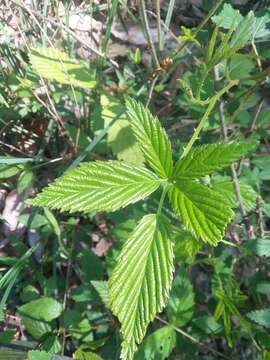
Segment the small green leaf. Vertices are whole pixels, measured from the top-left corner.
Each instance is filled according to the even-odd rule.
[[[253,321],[262,326],[267,327],[265,328],[270,328],[270,309],[260,309],[262,310],[257,310],[249,312],[247,315],[248,318]]]
[[[173,282],[172,288],[167,308],[168,317],[170,323],[177,327],[181,327],[187,324],[191,319],[193,315],[194,307],[194,293],[192,284],[187,275],[186,270],[182,269],[178,271],[178,272]]]
[[[34,351],[29,351],[28,354],[28,359],[31,360],[53,360],[52,356],[44,351],[32,350]]]
[[[255,23],[252,36],[253,36],[253,39],[264,38],[270,35],[269,22],[270,24],[270,13],[269,8],[267,14],[264,15],[260,17],[256,17],[255,19]]]
[[[155,331],[150,335],[146,338],[140,347],[138,353],[136,353],[134,359],[137,360],[163,360],[168,359],[170,355],[176,344],[176,335],[175,330],[169,326],[165,326]]]
[[[270,282],[261,282],[257,284],[256,285],[256,290],[258,293],[265,294],[270,294]]]
[[[229,177],[216,177],[212,183],[212,189],[218,192],[225,197],[230,204],[232,208],[236,208],[238,206],[238,202],[235,193],[234,187],[232,181]],[[259,195],[255,192],[251,186],[247,184],[240,180],[239,182],[242,199],[244,207],[246,211],[252,211],[256,206],[256,200]]]
[[[76,350],[74,355],[75,355],[77,360],[102,360],[102,358],[98,355],[90,351],[87,351],[83,349],[83,347]]]
[[[33,178],[34,174],[33,173],[30,169],[26,169],[28,170],[23,171],[20,175],[18,179],[17,186],[17,190],[20,195],[23,191],[24,191],[31,185]]]
[[[19,158],[7,156],[0,156],[0,164],[11,165],[17,164],[21,164],[29,162],[31,162],[34,160],[31,158]]]
[[[187,156],[182,159],[179,159],[176,164],[173,175],[175,179],[186,179],[202,177],[211,173],[222,169],[230,165],[230,163],[237,160],[246,153],[254,148],[257,144],[257,142],[251,141],[245,141],[247,142],[229,143],[221,143],[209,144],[196,147],[189,152]]]
[[[70,84],[75,85],[86,88],[92,88],[97,84],[93,77],[85,67],[80,64],[75,63],[67,54],[55,48],[38,47],[31,50],[30,56],[30,60],[33,67],[38,73],[40,75],[46,79],[54,80],[62,84]]]
[[[21,315],[22,321],[27,330],[34,339],[40,339],[43,335],[52,331],[51,323],[50,322],[60,316],[62,312],[62,305],[54,299],[45,297],[37,300],[32,301],[21,306],[18,309],[19,314]]]
[[[151,167],[157,174],[163,178],[167,178],[171,176],[173,167],[171,144],[157,117],[155,117],[140,103],[130,98],[126,102],[128,113],[130,119],[133,132],[141,147],[141,149],[147,161]]]
[[[225,3],[223,6],[222,10],[220,11],[218,15],[216,15],[211,18],[214,23],[217,24],[225,29],[230,29],[233,25],[235,29],[243,19],[243,17],[239,11],[239,10],[234,9],[231,4]]]
[[[142,166],[138,167],[134,167],[118,161],[95,161],[97,162],[83,163],[78,167],[66,173],[61,177],[57,179],[33,199],[28,202],[34,205],[47,207],[64,211],[81,211],[87,213],[97,211],[113,211],[145,198],[157,189],[160,185],[160,181],[155,174],[151,172]]]
[[[111,148],[114,155],[116,155],[118,160],[122,160],[130,164],[141,165],[144,161],[144,157],[139,145],[132,131],[130,123],[127,118],[126,114],[123,113],[108,130],[107,137],[108,144]],[[119,101],[115,96],[101,95],[102,115],[104,122],[104,127],[108,126],[113,119],[122,111],[123,111],[123,107]]]
[[[253,12],[252,11],[248,13],[248,14],[238,25],[230,41],[230,47],[236,50],[240,49],[245,46],[247,42],[251,40],[254,29],[255,23],[255,17]]]
[[[218,193],[194,181],[186,181],[178,181],[169,188],[169,198],[174,209],[180,216],[186,228],[190,230],[195,235],[202,238],[202,240],[213,245],[216,245],[218,241],[222,239],[226,226],[233,217],[233,213],[228,202]]]
[[[257,239],[255,240],[250,240],[245,242],[245,247],[250,251],[254,253],[259,256],[264,256],[269,257],[270,255],[270,239]]]
[[[118,318],[121,324],[121,333],[123,338],[121,359],[132,360],[138,344],[140,344],[146,332],[149,323],[154,320],[156,314],[163,309],[168,298],[173,276],[173,248],[170,240],[168,224],[163,218],[155,214],[151,214],[143,217],[128,240],[126,241],[118,259],[118,262],[109,281],[110,291],[110,299],[112,311]]]

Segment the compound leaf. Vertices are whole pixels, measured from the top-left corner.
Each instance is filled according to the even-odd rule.
[[[228,143],[222,143],[208,144],[197,147],[191,150],[186,157],[177,161],[174,171],[173,175],[175,179],[185,179],[196,178],[204,176],[228,166],[232,162],[238,159],[250,150],[257,144],[253,141],[246,141],[248,142]]]
[[[174,209],[180,216],[186,228],[190,230],[195,235],[204,241],[211,244],[216,245],[218,241],[222,239],[226,227],[233,216],[233,212],[225,198],[218,193],[194,181],[178,181],[169,188],[169,197]]]
[[[216,15],[211,18],[214,23],[225,29],[229,29],[233,26],[235,27],[234,28],[239,25],[239,24],[243,19],[243,17],[239,11],[239,10],[234,9],[231,4],[225,3],[223,6],[222,10],[220,11],[218,15]]]
[[[64,211],[81,211],[86,213],[96,211],[113,211],[145,198],[157,189],[160,184],[160,179],[153,173],[144,167],[140,166],[134,167],[118,161],[97,161],[82,164],[78,167],[66,173],[43,190],[36,198],[32,199],[28,202],[34,205],[47,207]]]
[[[86,88],[92,88],[97,84],[93,77],[89,72],[83,65],[75,63],[67,54],[55,48],[39,47],[31,50],[30,57],[30,61],[34,69],[43,77],[50,80],[54,80],[62,84],[70,84],[75,85]]]
[[[173,169],[173,165],[171,144],[157,117],[155,117],[140,103],[130,98],[126,102],[128,113],[130,119],[133,132],[137,140],[146,159],[151,167],[157,174],[163,178],[166,178],[171,176]]]
[[[144,336],[150,322],[154,320],[156,314],[163,309],[167,300],[173,277],[173,248],[172,243],[169,238],[169,231],[168,226],[164,219],[155,214],[150,214],[143,217],[125,244],[119,256],[117,265],[113,272],[109,282],[111,307],[113,312],[118,318],[121,324],[121,332],[123,339],[121,358],[127,360],[133,359],[133,355]]]

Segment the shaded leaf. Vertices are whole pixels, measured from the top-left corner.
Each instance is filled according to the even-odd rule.
[[[245,247],[250,251],[254,253],[259,256],[264,256],[269,257],[270,255],[270,240],[268,239],[257,239],[255,240],[250,240],[246,242],[245,243]]]
[[[187,324],[191,319],[193,315],[194,307],[194,293],[192,284],[187,275],[186,271],[182,268],[177,274],[173,282],[172,288],[167,308],[167,312],[169,320],[169,322],[177,327],[181,327]]]
[[[248,318],[253,321],[260,325],[261,325],[267,328],[270,328],[270,309],[260,309],[262,310],[257,310],[249,312],[247,315]]]

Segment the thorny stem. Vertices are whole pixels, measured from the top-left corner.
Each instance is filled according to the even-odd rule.
[[[195,130],[184,151],[181,156],[181,159],[185,157],[188,154],[196,140],[197,140],[199,135],[205,124],[211,112],[220,98],[234,86],[238,84],[238,80],[231,80],[227,86],[226,86],[215,95],[214,95],[210,101],[208,106],[203,116]]]
[[[239,207],[243,220],[247,237],[250,239],[250,234],[248,221],[246,217],[246,212],[243,203],[243,201],[240,189],[237,173],[235,166],[235,164],[231,164],[230,168],[233,182],[233,185],[235,193],[239,206]],[[224,142],[228,142],[228,133],[226,124],[225,120],[224,105],[224,101],[221,95],[221,101],[219,105],[219,115],[220,117],[222,134],[224,139]],[[218,66],[214,66],[214,72],[215,80],[218,81],[219,77]]]

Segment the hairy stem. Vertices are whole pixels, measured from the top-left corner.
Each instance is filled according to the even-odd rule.
[[[220,98],[234,86],[238,84],[238,80],[231,80],[227,86],[226,86],[215,95],[214,95],[210,101],[206,110],[203,116],[195,130],[183,153],[181,157],[181,159],[185,157],[188,154],[196,140],[197,140],[200,133],[206,123],[211,112]]]

